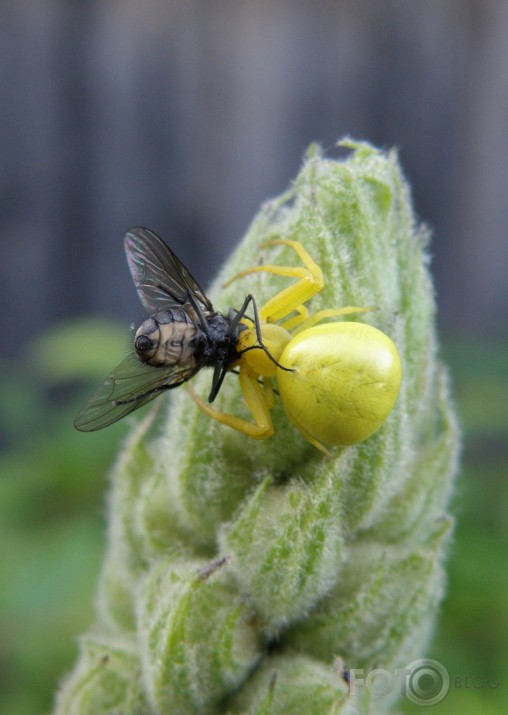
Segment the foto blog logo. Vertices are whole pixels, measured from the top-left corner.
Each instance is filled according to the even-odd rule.
[[[447,695],[451,686],[451,678],[445,667],[437,661],[430,659],[420,659],[412,662],[406,668],[391,670],[378,668],[365,673],[364,669],[352,669],[348,671],[348,676],[351,695],[355,694],[358,688],[364,687],[375,697],[387,696],[396,690],[401,696],[406,697],[414,703],[421,706],[432,706],[442,701]]]

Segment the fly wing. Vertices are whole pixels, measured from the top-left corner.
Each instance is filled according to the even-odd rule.
[[[190,292],[201,305],[204,312],[213,312],[213,306],[197,282],[186,268],[176,256],[157,235],[148,229],[140,227],[134,227],[126,234],[124,245],[130,270],[140,299],[149,314],[177,307],[182,307],[187,303]]]
[[[159,368],[146,365],[140,362],[136,355],[131,355],[114,369],[88,400],[75,420],[74,425],[78,430],[86,432],[99,430],[119,420],[158,396],[162,390],[175,388],[191,378],[199,368],[183,368],[178,365],[167,368]]]

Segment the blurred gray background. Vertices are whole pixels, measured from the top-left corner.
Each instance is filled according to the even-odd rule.
[[[442,332],[497,336],[506,330],[508,294],[506,290],[508,203],[508,3],[504,0],[269,0],[143,0],[3,0],[0,13],[1,93],[0,131],[1,355],[15,358],[28,339],[56,321],[90,313],[117,316],[128,322],[142,316],[123,256],[122,237],[130,225],[147,225],[164,237],[205,285],[244,231],[261,202],[284,189],[297,172],[306,146],[315,140],[327,147],[346,134],[386,147],[396,146],[413,188],[417,214],[434,229],[433,252]]]

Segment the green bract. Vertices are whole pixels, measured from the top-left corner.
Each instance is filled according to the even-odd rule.
[[[352,696],[338,662],[351,669],[402,668],[425,652],[443,590],[443,557],[452,522],[446,512],[456,463],[458,436],[445,373],[436,355],[433,291],[427,267],[427,232],[415,223],[408,190],[394,153],[383,153],[368,145],[346,142],[351,155],[344,161],[329,160],[313,147],[292,189],[263,207],[209,293],[218,311],[240,306],[247,292],[252,292],[260,305],[285,285],[283,277],[255,273],[221,291],[224,280],[261,259],[263,240],[281,238],[301,241],[324,271],[326,286],[310,303],[311,311],[347,305],[379,307],[361,318],[393,339],[403,361],[403,380],[399,399],[387,420],[374,435],[358,445],[337,449],[331,459],[318,452],[290,423],[277,400],[273,413],[276,435],[259,443],[217,423],[199,411],[183,387],[156,402],[160,407],[134,429],[117,462],[110,501],[109,541],[99,588],[96,622],[82,643],[78,665],[64,682],[57,699],[56,715],[313,715],[385,712],[398,694],[398,688],[381,698],[358,688]],[[228,376],[216,402],[219,410],[247,417],[235,374]],[[204,369],[193,381],[199,393],[207,396],[212,375]],[[283,247],[270,247],[270,262],[294,260]]]

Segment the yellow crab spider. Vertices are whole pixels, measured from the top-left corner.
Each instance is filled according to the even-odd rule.
[[[258,311],[258,322],[264,349],[260,349],[255,323],[243,316],[240,322],[246,328],[240,331],[237,347],[239,358],[231,367],[238,367],[241,391],[254,422],[216,410],[201,399],[189,384],[189,390],[197,405],[210,417],[255,439],[265,439],[275,433],[270,413],[274,398],[272,380],[276,378],[278,391],[286,415],[309,442],[329,455],[325,445],[342,446],[358,443],[370,436],[383,424],[397,400],[402,376],[400,356],[392,340],[381,331],[367,324],[355,322],[335,322],[319,324],[323,319],[374,310],[370,308],[352,306],[323,310],[310,317],[305,303],[324,287],[323,273],[300,242],[282,239],[270,241],[271,245],[286,245],[295,251],[303,265],[294,267],[267,264],[244,269],[227,283],[252,273],[261,272],[298,279],[266,302]]]

